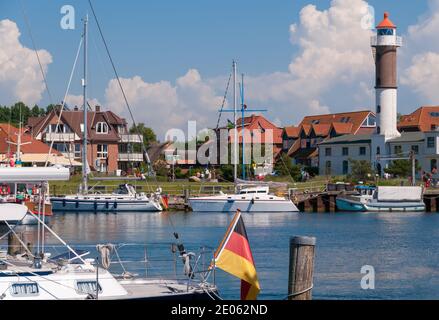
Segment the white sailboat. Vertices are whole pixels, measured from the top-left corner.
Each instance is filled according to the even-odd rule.
[[[62,197],[51,197],[52,211],[94,212],[112,212],[131,211],[154,212],[158,212],[163,210],[161,203],[161,195],[157,192],[149,196],[144,193],[138,194],[133,186],[128,184],[121,185],[117,190],[110,194],[89,194],[88,185],[88,175],[90,171],[87,160],[87,147],[88,143],[87,130],[85,129],[83,133],[82,171],[83,173],[82,192],[74,195],[69,195]],[[83,35],[84,51],[84,78],[82,82],[83,88],[83,98],[84,124],[88,123],[87,120],[87,33],[88,17],[84,19],[84,31]]]
[[[236,116],[237,108],[236,79],[236,63],[234,60],[233,65],[233,84],[234,106],[234,181],[237,187],[237,192],[234,194],[225,194],[221,192],[219,195],[200,197],[190,197],[187,202],[194,212],[235,212],[239,209],[243,212],[298,212],[299,210],[291,200],[284,197],[280,197],[269,193],[269,184],[265,183],[262,186],[260,183],[245,181],[241,184],[238,184],[237,171],[238,159],[238,143],[237,120]]]

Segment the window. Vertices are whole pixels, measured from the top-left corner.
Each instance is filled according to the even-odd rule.
[[[349,148],[347,147],[343,147],[342,150],[342,155],[344,156],[348,156],[349,154]]]
[[[427,140],[427,148],[434,148],[435,146],[435,138],[433,137],[428,137]]]
[[[436,171],[437,169],[437,159],[431,159],[430,163],[431,167],[431,172]]]
[[[99,293],[102,293],[102,289],[100,285],[95,281],[77,281],[76,284],[76,288],[78,293],[83,294],[95,294],[97,291],[97,285]]]
[[[332,152],[331,148],[325,148],[325,156],[331,156]]]
[[[433,117],[439,117],[439,112],[430,112],[430,116]]]
[[[349,165],[348,161],[344,160],[346,161],[343,161],[343,175],[347,175],[348,173]]]
[[[51,124],[50,127],[49,132],[52,133],[62,133],[66,132],[66,131],[64,126],[65,125],[60,123],[57,127],[57,124]]]
[[[376,131],[378,135],[379,133],[380,135],[381,131],[380,125],[379,127],[378,125]]]
[[[97,145],[97,158],[108,158],[108,145]]]
[[[312,124],[319,124],[320,122],[320,120],[312,120]]]
[[[331,161],[326,161],[325,166],[325,173],[326,175],[330,175],[331,173]]]
[[[383,36],[394,35],[394,30],[392,29],[378,29],[378,33],[376,33],[380,36]]]
[[[124,126],[120,125],[118,127],[118,133],[121,134],[125,134],[126,132],[126,130]]]
[[[398,145],[396,146],[394,146],[394,154],[397,155],[402,153],[402,146]]]
[[[15,297],[21,297],[38,296],[39,294],[39,288],[37,283],[33,282],[29,282],[25,283],[24,282],[20,283],[13,283],[10,289],[11,295]]]
[[[377,110],[376,108],[377,114],[381,113],[381,106],[379,105],[377,105]]]
[[[417,145],[413,145],[412,144],[411,149],[414,153],[415,154],[419,154],[419,146]]]
[[[98,122],[96,126],[96,132],[99,134],[107,134],[109,130],[108,124],[104,122]]]
[[[74,157],[77,158],[81,158],[81,145],[79,144],[75,144],[74,147]]]
[[[379,155],[380,155],[380,147],[377,147],[376,154]]]
[[[366,147],[360,147],[359,150],[359,155],[362,156],[366,155]]]

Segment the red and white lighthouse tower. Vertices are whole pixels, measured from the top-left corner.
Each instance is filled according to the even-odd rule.
[[[375,86],[376,94],[376,106],[377,124],[376,131],[372,138],[371,153],[373,161],[377,170],[381,174],[383,169],[387,166],[389,161],[384,160],[380,160],[380,156],[390,156],[391,152],[388,141],[401,135],[397,129],[397,49],[402,46],[402,38],[396,35],[396,27],[389,18],[389,14],[385,12],[383,21],[376,27],[377,33],[371,40],[371,45],[375,56],[376,78]]]
[[[377,35],[373,37],[371,43],[375,53],[376,79],[375,87],[376,91],[376,112],[378,121],[377,126],[376,133],[385,137],[385,140],[401,136],[397,129],[397,50],[402,44],[402,39],[396,35],[396,27],[389,18],[387,11],[384,15],[384,20],[376,27],[377,31]]]

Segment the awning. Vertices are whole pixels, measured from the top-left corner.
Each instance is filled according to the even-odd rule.
[[[74,160],[75,159],[69,159],[61,155],[55,155],[53,154],[49,156],[49,159],[47,154],[23,154],[21,158],[21,161],[25,163],[46,163],[47,159],[49,160],[49,164],[53,165],[57,165],[57,164],[65,166],[82,166],[82,163]]]

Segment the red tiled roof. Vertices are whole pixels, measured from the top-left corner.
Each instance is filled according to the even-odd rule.
[[[245,128],[248,130],[253,131],[260,132],[261,141],[256,141],[259,143],[265,143],[265,139],[270,137],[269,135],[264,133],[268,130],[273,130],[273,138],[271,142],[274,144],[282,144],[283,140],[282,136],[283,134],[283,129],[278,127],[264,117],[259,115],[252,115],[244,118]],[[239,135],[242,129],[240,125],[241,125],[241,118],[237,120],[238,126],[237,130]],[[233,141],[234,135],[234,130],[230,130],[230,141]],[[239,142],[242,143],[242,136],[239,136]]]
[[[398,124],[398,129],[401,131],[407,130],[414,131],[421,131],[423,132],[432,131],[432,126],[436,126],[439,127],[439,106],[424,106],[419,108],[411,114],[402,116]]]
[[[300,127],[286,127],[284,128],[286,136],[292,138],[297,138],[299,135],[300,131]]]
[[[17,149],[16,145],[12,144],[8,144],[7,141],[17,143],[18,138],[16,134],[19,134],[19,129],[13,126],[6,124],[0,124],[0,153],[5,154],[7,153],[8,147],[10,147],[10,152],[14,153]],[[29,133],[22,129],[22,140],[21,151],[26,154],[49,154],[50,147],[44,143],[40,141],[33,138]],[[52,154],[61,155],[56,149],[52,149]]]
[[[318,136],[323,137],[328,135],[330,130],[331,126],[330,124],[313,124],[312,127],[312,131],[314,131],[315,135]]]
[[[332,128],[336,133],[337,134],[348,134],[352,133],[352,129],[353,125],[352,123],[345,123],[337,122],[333,122],[332,124]]]

